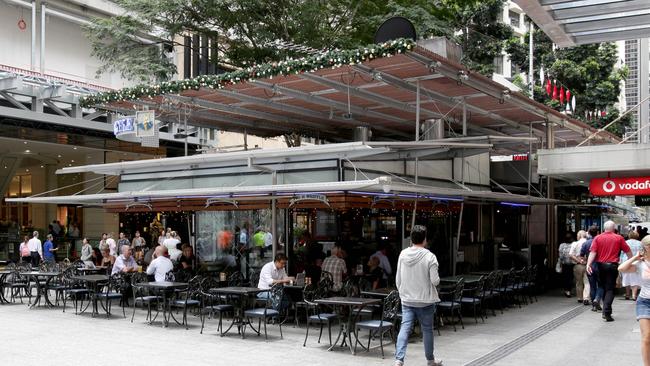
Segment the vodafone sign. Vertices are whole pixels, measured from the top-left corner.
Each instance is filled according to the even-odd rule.
[[[595,196],[635,195],[650,195],[650,177],[628,177],[626,178],[603,178],[591,179],[589,187],[590,193]]]

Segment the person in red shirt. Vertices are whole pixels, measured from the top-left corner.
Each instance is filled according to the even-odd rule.
[[[626,253],[629,258],[633,257],[631,251],[624,238],[615,233],[616,224],[612,221],[607,221],[604,225],[604,232],[595,237],[591,245],[587,266],[587,273],[592,274],[592,263],[597,263],[600,282],[604,288],[603,307],[603,319],[609,322],[614,321],[612,317],[612,306],[618,273],[618,266],[621,251]]]

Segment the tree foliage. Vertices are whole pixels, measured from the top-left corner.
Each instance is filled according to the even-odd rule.
[[[618,101],[621,90],[621,81],[625,80],[628,72],[626,67],[616,68],[618,59],[616,45],[611,43],[592,44],[553,50],[552,41],[540,30],[536,30],[533,35],[534,57],[534,78],[537,82],[534,95],[536,100],[561,111],[562,106],[547,95],[543,87],[539,85],[539,75],[542,65],[545,71],[545,77],[556,80],[570,90],[572,95],[576,96],[576,110],[573,116],[587,122],[597,128],[602,127],[619,116],[618,110],[614,106]],[[513,63],[519,66],[522,72],[528,72],[528,42],[529,36],[525,35],[523,43],[520,39],[513,39],[508,42],[507,50]],[[621,135],[629,122],[629,118],[624,118],[621,122],[614,125],[610,131]],[[605,116],[592,119],[585,118],[585,111],[607,111]]]
[[[103,19],[96,19],[85,29],[92,46],[92,52],[103,64],[98,73],[119,72],[125,78],[142,82],[169,80],[177,71],[167,54],[181,39],[183,34],[198,34],[219,40],[218,47],[222,60],[237,67],[246,67],[252,64],[280,60],[300,54],[273,46],[274,42],[281,41],[308,46],[318,50],[354,48],[371,43],[374,33],[381,23],[391,16],[403,16],[413,22],[420,37],[443,36],[452,37],[464,47],[463,64],[489,76],[494,71],[494,57],[500,55],[505,43],[512,35],[510,27],[497,21],[505,0],[391,0],[385,1],[361,0],[114,0],[126,11],[124,15]],[[157,41],[150,40],[152,34]]]

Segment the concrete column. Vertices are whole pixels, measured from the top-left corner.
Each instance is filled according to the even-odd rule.
[[[549,255],[549,265],[554,265],[557,258],[557,205],[547,205],[547,226],[546,241],[548,245]],[[554,127],[552,123],[548,122],[546,124],[546,148],[551,149],[555,148]],[[547,176],[547,198],[551,199],[554,198],[554,180]]]
[[[639,60],[638,67],[639,67],[638,74],[639,101],[642,101],[646,99],[650,93],[650,87],[648,78],[650,77],[650,55],[649,42],[648,38],[642,38],[639,43],[639,51],[638,56]],[[650,133],[647,126],[649,122],[650,114],[650,101],[646,100],[639,106],[638,121],[638,128],[639,132],[638,141],[644,144],[648,143]]]

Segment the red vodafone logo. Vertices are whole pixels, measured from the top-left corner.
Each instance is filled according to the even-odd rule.
[[[650,195],[650,177],[630,177],[628,178],[599,178],[591,180],[589,188],[592,195],[597,196],[633,195]]]

